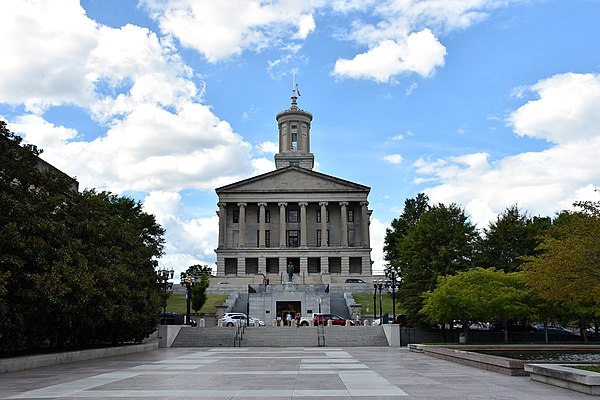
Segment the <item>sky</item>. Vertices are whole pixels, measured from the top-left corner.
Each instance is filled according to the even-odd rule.
[[[382,246],[387,226],[401,214],[405,200],[426,192],[432,203],[459,204],[480,230],[484,228],[508,207],[515,205],[530,216],[552,216],[578,200],[600,200],[600,110],[600,0],[34,0],[0,1],[0,116],[11,130],[44,150],[42,158],[79,180],[81,189],[106,190],[141,201],[165,229],[165,253],[159,267],[182,271],[197,263],[215,266],[218,226],[215,188],[275,169],[273,157],[277,149],[276,113],[289,108],[294,76],[300,91],[298,106],[312,113],[311,146],[318,171],[370,187],[372,259],[375,273],[384,269]]]

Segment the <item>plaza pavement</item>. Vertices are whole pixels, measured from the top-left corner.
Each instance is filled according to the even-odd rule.
[[[0,399],[246,399],[250,398],[271,400],[290,399],[407,399],[461,399],[511,399],[526,400],[591,399],[591,396],[531,381],[526,377],[513,377],[430,357],[423,354],[410,352],[405,348],[372,347],[352,348],[325,348],[169,348],[15,372],[0,375]]]

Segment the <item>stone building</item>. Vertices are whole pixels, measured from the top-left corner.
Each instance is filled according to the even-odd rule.
[[[238,300],[228,306],[229,311],[244,312],[268,322],[288,315],[309,315],[314,312],[336,313],[346,318],[350,317],[354,309],[348,301],[347,291],[361,292],[370,291],[371,285],[367,283],[345,283],[348,278],[361,278],[367,282],[372,278],[372,267],[369,228],[370,211],[368,205],[369,187],[314,171],[314,156],[310,150],[312,114],[298,107],[296,92],[292,93],[290,108],[277,114],[279,150],[275,157],[276,170],[215,189],[218,199],[219,229],[216,276],[211,279],[210,293],[229,293]]]
[[[279,138],[279,151],[275,156],[276,170],[215,189],[218,196],[219,233],[217,253],[217,276],[221,278],[241,278],[251,283],[268,278],[273,283],[285,281],[287,277],[287,267],[292,265],[295,282],[308,284],[340,282],[349,277],[371,277],[371,253],[369,231],[369,220],[371,212],[368,208],[369,187],[314,171],[314,156],[310,151],[310,143],[312,114],[298,107],[295,92],[291,98],[291,107],[277,114]]]

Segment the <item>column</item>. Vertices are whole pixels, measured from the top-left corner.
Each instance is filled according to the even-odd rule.
[[[321,217],[321,246],[319,247],[328,247],[327,222],[327,208],[328,202],[319,202]]]
[[[307,246],[307,229],[306,212],[306,208],[309,204],[306,202],[299,202],[299,206],[301,207],[300,212],[300,247],[302,248],[306,248]]]
[[[219,217],[219,231],[218,244],[218,248],[224,248],[226,245],[226,203],[221,202],[217,203],[220,210],[216,212]]]
[[[347,202],[340,202],[339,204],[341,208],[341,247],[348,247],[348,226],[347,222],[348,218],[347,213],[347,206],[350,204]]]
[[[369,218],[367,206],[368,206],[368,202],[360,202],[361,210],[361,231],[362,247],[369,247]]]
[[[268,204],[263,202],[264,203],[258,203],[259,209],[259,240],[258,247],[261,248],[265,248],[265,214],[265,208]]]
[[[280,218],[279,239],[279,247],[281,248],[285,248],[286,246],[286,217],[285,219],[286,209],[287,203],[283,202],[279,202],[278,204],[280,208]]]
[[[246,246],[246,217],[245,208],[247,204],[248,203],[236,203],[239,208],[239,242],[238,247],[241,248],[245,248]]]

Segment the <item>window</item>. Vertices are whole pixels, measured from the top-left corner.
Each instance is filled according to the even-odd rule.
[[[266,210],[265,211],[265,223],[270,223],[270,211]],[[257,214],[257,223],[260,223],[260,209],[259,212]]]
[[[321,221],[321,211],[319,210],[317,210],[317,222],[320,223]],[[329,210],[327,210],[326,213],[326,221],[328,224],[329,220]]]
[[[320,247],[321,245],[322,236],[321,234],[321,230],[317,230],[317,247]],[[329,230],[326,231],[327,239],[326,237],[327,242],[327,246],[329,246]]]
[[[292,132],[291,135],[291,148],[292,150],[296,150],[298,146],[298,136],[297,132]]]
[[[270,247],[270,230],[265,230],[265,247]]]
[[[233,223],[239,223],[239,210],[233,210],[232,214],[233,216]]]
[[[287,215],[287,222],[292,223],[298,223],[299,221],[299,219],[298,210],[288,210]]]
[[[288,247],[299,247],[298,231],[296,230],[291,230],[287,232],[288,234]]]
[[[354,222],[354,210],[349,209],[348,211],[347,209],[347,218],[348,222]]]
[[[297,124],[291,124],[291,129],[297,129]]]

